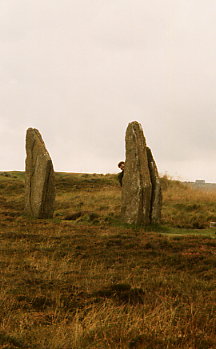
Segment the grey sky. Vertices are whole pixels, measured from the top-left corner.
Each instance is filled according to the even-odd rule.
[[[165,173],[183,180],[205,179],[210,182],[215,182],[216,117],[216,50],[215,46],[216,32],[216,4],[215,0],[70,0],[0,0],[0,138],[0,170],[24,170],[25,150],[25,134],[28,127],[37,128],[41,133],[57,171],[109,173],[118,172],[117,163],[124,158],[124,137],[128,123],[135,120],[142,124],[147,143],[151,148],[161,174]]]

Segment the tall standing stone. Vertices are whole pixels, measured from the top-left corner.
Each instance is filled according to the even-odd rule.
[[[142,126],[137,122],[133,122],[128,125],[126,133],[126,157],[122,191],[122,207],[121,211],[124,221],[131,224],[141,224],[146,225],[150,224],[151,201],[152,191],[152,186],[148,164],[145,138],[143,133]]]
[[[135,121],[129,124],[126,131],[126,136],[125,140],[126,144],[126,157],[122,191],[122,204],[121,213],[124,220],[127,223],[139,225],[147,225],[153,223],[159,223],[161,216],[161,207],[162,199],[160,181],[156,165],[150,149],[146,145],[146,141],[143,132],[142,125]]]
[[[44,142],[38,130],[37,129],[29,128],[26,135],[26,172],[25,185],[26,189],[25,196],[25,210],[26,214],[32,217],[37,218],[53,218],[55,195],[54,173],[52,161],[48,152],[46,149]]]

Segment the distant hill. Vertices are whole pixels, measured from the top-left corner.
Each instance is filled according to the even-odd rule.
[[[207,182],[200,180],[198,180],[194,182],[184,182],[184,183],[189,185],[193,188],[198,189],[210,191],[216,191],[216,183],[205,183]]]

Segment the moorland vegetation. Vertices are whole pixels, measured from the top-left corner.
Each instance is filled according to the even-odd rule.
[[[163,205],[161,225],[145,227],[131,226],[122,223],[120,218],[121,190],[115,175],[56,173],[57,195],[54,219],[31,219],[24,216],[24,172],[1,172],[0,177],[0,269],[1,276],[0,293],[0,349],[21,349],[122,349],[126,348],[147,349],[212,349],[216,347],[215,331],[216,327],[216,294],[215,290],[216,242],[216,229],[209,227],[209,221],[216,221],[216,192],[206,192],[193,189],[182,182],[162,177]]]

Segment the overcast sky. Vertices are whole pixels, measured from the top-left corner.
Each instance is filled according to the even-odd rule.
[[[208,182],[216,182],[216,163],[215,159],[216,141],[216,0],[37,0],[0,0],[0,171],[9,170],[25,170],[25,137],[27,128],[32,127],[40,131],[52,159],[56,171],[102,173],[118,173],[117,163],[125,158],[125,132],[129,122],[138,120],[142,125],[147,144],[152,150],[159,172],[183,180],[204,179]]]

